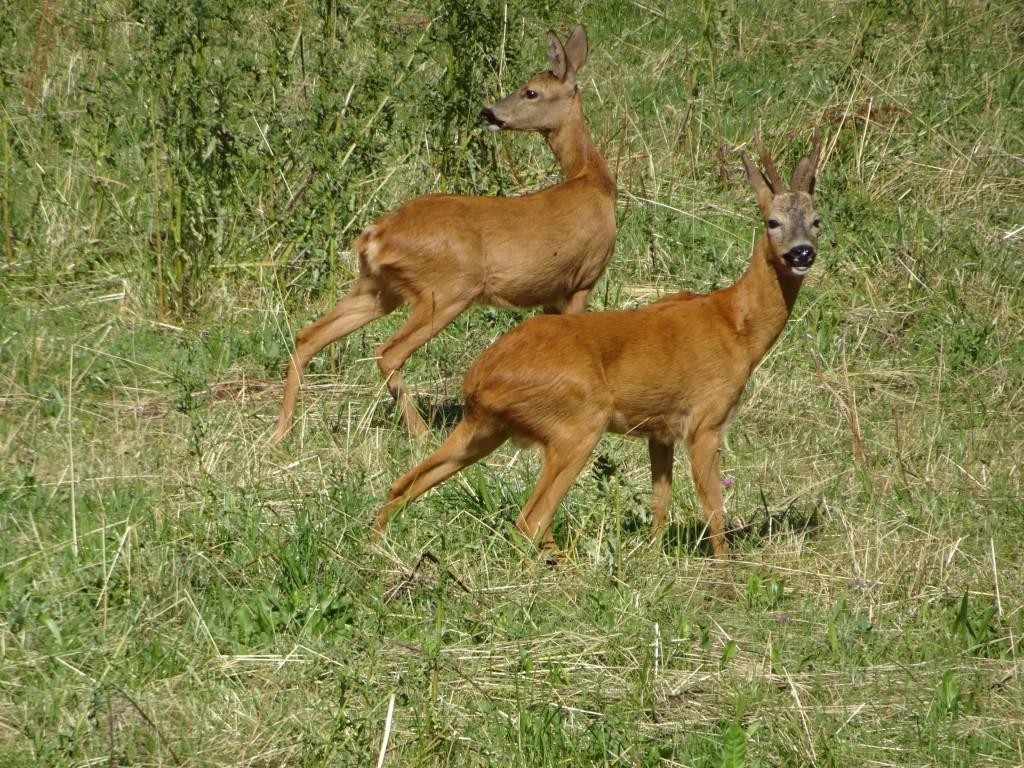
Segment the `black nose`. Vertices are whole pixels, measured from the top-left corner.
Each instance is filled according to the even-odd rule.
[[[816,255],[813,247],[809,245],[799,245],[794,247],[784,255],[786,259],[792,266],[803,268],[810,267],[814,262]]]
[[[480,111],[480,118],[485,122],[490,125],[501,127],[504,125],[504,121],[499,118],[495,115],[490,107],[486,107]]]

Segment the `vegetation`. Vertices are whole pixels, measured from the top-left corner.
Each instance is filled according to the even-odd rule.
[[[0,764],[7,766],[164,765],[379,765],[383,765],[542,766],[1020,765],[1024,760],[1024,506],[1023,502],[1024,18],[1015,4],[980,0],[763,3],[583,0],[421,0],[391,3],[72,0],[15,4],[0,19]],[[354,273],[350,242],[361,226],[413,194],[433,190],[513,195],[555,180],[558,169],[538,136],[486,134],[475,113],[542,64],[544,30],[567,31],[576,20],[587,24],[592,52],[582,75],[589,126],[620,182],[619,245],[593,308],[639,305],[675,289],[706,290],[728,284],[743,271],[758,219],[736,154],[759,132],[788,171],[818,124],[825,140],[816,201],[824,223],[821,252],[785,334],[752,379],[723,453],[734,560],[721,569],[700,548],[701,516],[684,467],[678,467],[671,532],[658,547],[646,539],[647,452],[642,442],[607,437],[555,520],[568,563],[551,570],[511,525],[533,482],[537,458],[510,445],[397,515],[380,547],[369,544],[365,527],[393,478],[427,450],[405,438],[370,357],[401,317],[386,318],[319,356],[310,368],[295,432],[281,447],[267,447],[294,330],[330,306]],[[479,351],[525,314],[478,307],[410,359],[405,371],[440,439],[459,409],[461,376]]]

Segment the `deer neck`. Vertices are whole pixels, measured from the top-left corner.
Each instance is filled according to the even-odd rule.
[[[587,175],[597,176],[603,185],[610,188],[613,195],[615,187],[614,182],[603,158],[597,150],[585,126],[581,102],[578,94],[569,109],[569,116],[560,126],[546,133],[546,141],[562,168],[565,179],[568,180]]]
[[[744,342],[750,357],[751,370],[757,365],[780,335],[791,313],[804,278],[778,271],[773,265],[769,242],[766,234],[762,233],[754,247],[752,260],[747,270],[733,286],[726,290],[732,292],[731,301],[735,331]]]

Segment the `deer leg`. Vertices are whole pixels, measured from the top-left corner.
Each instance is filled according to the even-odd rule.
[[[372,524],[373,535],[379,535],[393,512],[462,469],[492,452],[508,439],[508,431],[497,425],[485,425],[465,419],[459,423],[437,451],[393,483],[388,493],[386,502],[378,512]]]
[[[670,443],[664,443],[652,438],[649,442],[649,452],[651,465],[652,485],[651,509],[652,513],[652,538],[657,538],[663,531],[671,498],[674,445]]]
[[[429,436],[429,430],[408,393],[400,368],[411,354],[439,332],[472,302],[461,298],[443,298],[432,295],[417,299],[409,316],[400,329],[378,348],[378,366],[384,376],[388,389],[396,403],[408,432],[415,437],[422,438]]]
[[[272,443],[280,442],[290,430],[303,371],[308,362],[322,349],[375,319],[391,312],[403,302],[400,298],[390,293],[381,291],[370,281],[360,278],[350,293],[331,310],[298,332],[294,351],[290,358],[285,382],[283,398]]]
[[[695,435],[690,446],[690,458],[692,474],[707,522],[708,534],[715,557],[722,558],[728,557],[724,531],[724,503],[721,487],[719,460],[719,451],[721,440],[721,433],[717,430],[703,430]]]
[[[561,312],[564,314],[572,314],[581,313],[586,311],[588,302],[592,292],[593,286],[587,288],[578,290],[569,296],[563,305]]]
[[[546,445],[543,468],[532,493],[517,520],[516,526],[525,537],[534,542],[544,551],[555,550],[555,543],[551,533],[553,517],[558,507],[582,469],[600,437],[598,432],[596,435],[585,435],[577,437],[571,442]]]
[[[588,301],[593,289],[591,286],[587,288],[578,290],[561,298],[555,303],[543,305],[542,309],[544,314],[572,314],[586,312]]]

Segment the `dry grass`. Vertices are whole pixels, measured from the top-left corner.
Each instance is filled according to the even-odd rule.
[[[734,154],[759,131],[790,166],[816,123],[827,137],[818,194],[826,229],[821,256],[783,336],[751,380],[722,457],[736,553],[728,568],[713,564],[695,544],[703,524],[685,468],[678,466],[671,531],[660,548],[646,542],[648,471],[643,444],[609,436],[565,502],[555,525],[568,563],[550,570],[511,528],[535,477],[537,457],[507,446],[399,514],[378,546],[368,544],[364,528],[393,478],[429,449],[405,440],[371,356],[400,318],[385,319],[317,359],[304,386],[297,430],[283,448],[266,446],[281,390],[280,372],[295,327],[328,306],[352,273],[348,231],[411,193],[442,184],[434,110],[444,54],[434,4],[403,4],[398,28],[361,6],[339,5],[330,24],[308,8],[250,10],[246,45],[219,49],[232,102],[224,119],[242,153],[224,195],[223,244],[200,277],[195,311],[171,313],[172,274],[154,260],[174,239],[172,187],[211,194],[172,175],[173,152],[150,132],[159,87],[146,46],[159,3],[140,16],[117,3],[17,10],[0,32],[11,57],[0,95],[0,252],[0,761],[7,765],[549,765],[1021,765],[1024,761],[1022,510],[1022,147],[1021,22],[1013,8],[981,4],[803,3],[776,6],[583,3],[580,8],[509,6],[499,73],[509,83],[536,63],[542,29],[582,17],[593,41],[585,86],[588,120],[620,182],[620,242],[595,307],[639,305],[678,288],[706,290],[732,282],[746,263],[756,216]],[[443,435],[459,405],[461,375],[479,352],[523,314],[481,309],[467,313],[410,361],[407,376]],[[519,192],[549,181],[555,166],[537,137],[467,137],[461,149],[481,191]]]

